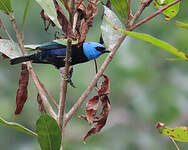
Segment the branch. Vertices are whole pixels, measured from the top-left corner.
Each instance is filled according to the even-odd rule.
[[[130,22],[129,26],[132,27],[136,21],[142,13],[145,8],[149,6],[149,4],[153,1],[151,0],[142,0],[141,4],[138,9],[137,11]]]
[[[176,148],[177,150],[181,150],[180,149],[177,144],[174,140],[175,139],[173,139],[169,137],[169,138],[172,142]]]
[[[68,83],[67,81],[68,77],[69,64],[69,60],[71,55],[71,50],[72,40],[70,39],[68,39],[67,44],[66,53],[65,64],[65,68],[62,69],[62,73],[61,88],[60,94],[59,107],[58,116],[57,121],[60,128],[61,128],[63,119],[64,119],[65,104],[66,100],[67,87]]]
[[[49,112],[54,119],[58,118],[57,117],[57,116],[53,110],[53,109],[48,101],[48,100],[45,95],[41,87],[37,76],[34,71],[30,62],[25,63],[27,64],[27,67],[32,77],[34,82],[39,94],[40,94],[41,97]],[[23,40],[19,32],[17,27],[15,18],[14,18],[13,14],[9,14],[9,15],[11,22],[12,26],[14,30],[15,31],[19,46],[24,56],[26,53],[26,52],[24,47]]]
[[[61,148],[59,149],[63,149],[64,141],[64,134],[65,128],[64,124],[65,112],[66,96],[67,92],[68,80],[69,68],[71,59],[71,55],[72,39],[68,38],[67,42],[66,55],[65,62],[65,66],[64,70],[62,68],[62,74],[63,72],[64,71],[64,78],[62,75],[61,85],[60,98],[59,103],[58,120],[57,119],[58,124],[61,129],[62,139],[61,144]],[[69,14],[70,18],[69,18],[72,28],[73,34],[75,31],[75,29],[78,15],[77,12],[75,17],[75,0],[72,0],[71,3],[71,12],[69,12]]]
[[[150,16],[141,21],[129,29],[132,30],[133,30],[139,26],[150,20],[159,14],[173,5],[174,5],[182,0],[177,0],[164,7],[160,9]]]

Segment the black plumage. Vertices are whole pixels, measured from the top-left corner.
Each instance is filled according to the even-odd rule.
[[[41,45],[35,49],[41,51],[30,55],[23,56],[16,58],[12,59],[10,62],[12,65],[15,64],[27,61],[32,61],[32,63],[33,63],[52,64],[53,65],[57,68],[64,67],[65,65],[66,50],[66,46],[55,42],[50,42],[49,44]],[[71,52],[70,65],[74,65],[79,63],[83,63],[89,61],[87,57],[84,54],[83,49],[83,45],[79,47],[76,44],[71,46]]]

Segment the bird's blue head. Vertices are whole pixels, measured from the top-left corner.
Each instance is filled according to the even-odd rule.
[[[99,57],[101,54],[106,53],[111,51],[106,50],[106,49],[102,44],[95,42],[86,42],[84,43],[83,44],[83,50],[85,55],[88,59],[89,60],[95,59]]]

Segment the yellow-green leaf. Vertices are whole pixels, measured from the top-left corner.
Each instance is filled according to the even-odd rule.
[[[185,126],[173,128],[170,128],[161,123],[158,123],[157,128],[161,134],[165,135],[177,141],[184,142],[188,142],[188,127]]]
[[[120,18],[123,22],[127,19],[128,13],[128,4],[127,0],[110,0],[112,5],[114,8],[116,12]]]
[[[163,10],[163,14],[165,15],[165,20],[168,21],[177,15],[177,14],[179,10],[179,8],[180,2],[176,3],[175,5],[173,5],[164,11]],[[153,0],[153,2],[155,6],[155,7],[159,9],[164,7],[175,1],[176,0]]]
[[[154,37],[150,35],[142,33],[130,32],[131,31],[122,30],[117,28],[112,24],[111,23],[111,22],[104,17],[105,21],[109,23],[113,29],[114,29],[119,32],[129,35],[142,40],[156,46],[165,50],[183,59],[184,60],[188,60],[188,56],[186,54],[179,50],[174,47],[168,43]]]
[[[188,29],[188,24],[178,21],[176,21],[176,25],[183,28]]]
[[[0,117],[0,124],[6,125],[7,126],[11,128],[13,128],[24,133],[28,134],[32,136],[37,137],[37,134],[32,131],[29,129],[28,129],[25,127],[17,123],[13,122],[9,122]]]
[[[53,41],[63,45],[67,45],[67,39],[58,39]],[[78,40],[74,41],[72,41],[72,44],[78,44]]]
[[[0,0],[0,11],[1,9],[4,13],[8,14],[12,12],[12,8],[11,5],[10,0]]]

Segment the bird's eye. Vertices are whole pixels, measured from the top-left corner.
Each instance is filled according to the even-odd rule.
[[[105,47],[96,47],[96,50],[103,52],[105,49]]]

